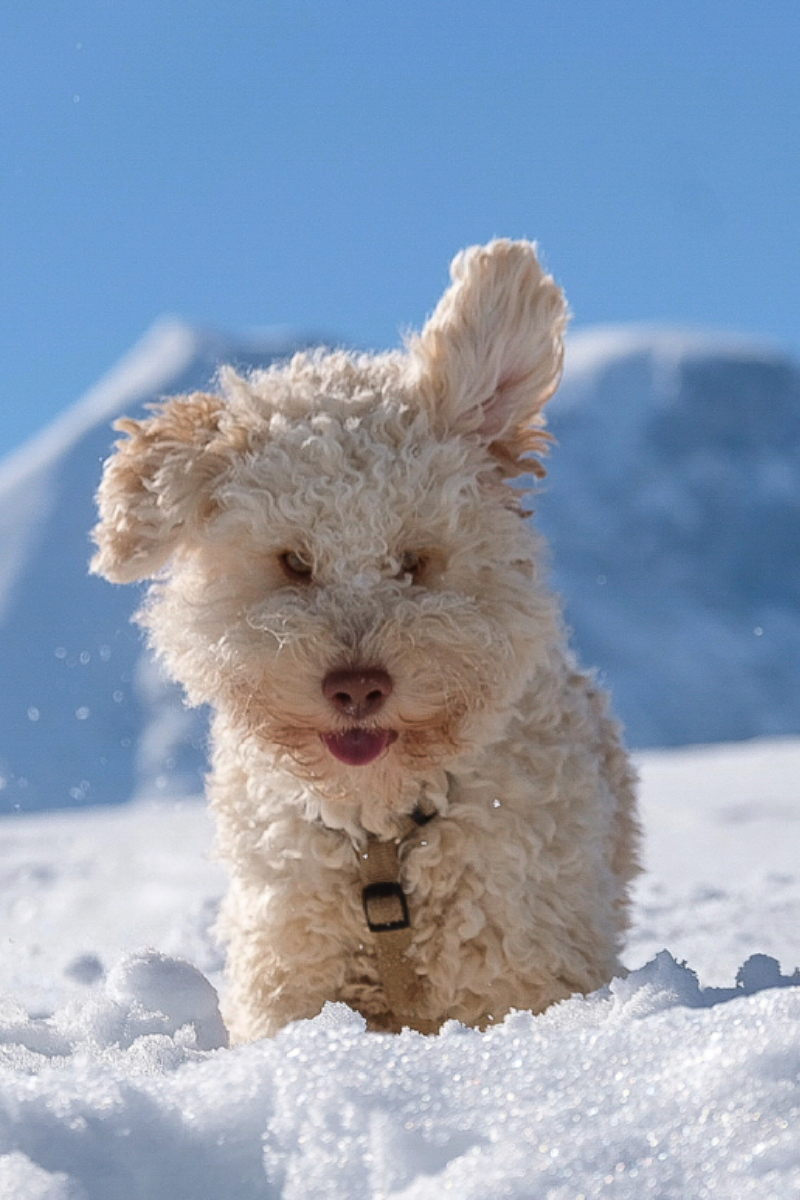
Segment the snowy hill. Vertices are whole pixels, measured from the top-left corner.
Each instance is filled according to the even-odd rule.
[[[552,541],[555,580],[568,599],[568,616],[582,661],[600,666],[611,685],[631,742],[640,748],[796,732],[800,703],[800,370],[768,347],[741,340],[632,329],[610,329],[570,335],[565,383],[551,406],[551,426],[558,439],[536,516]],[[142,792],[194,793],[201,783],[204,729],[202,715],[187,713],[150,663],[128,618],[138,602],[135,589],[116,589],[86,574],[94,490],[113,438],[109,423],[122,412],[134,413],[157,395],[206,386],[220,361],[262,365],[296,347],[294,339],[274,336],[236,341],[172,321],[158,324],[106,379],[34,441],[0,465],[0,777],[0,811],[122,801]]]
[[[721,741],[800,730],[800,368],[771,347],[740,338],[629,328],[592,330],[569,340],[565,381],[551,408],[551,427],[558,440],[540,509],[541,524],[551,538],[556,581],[568,600],[568,614],[583,660],[603,667],[634,746],[658,746]]]
[[[140,792],[196,793],[202,785],[204,727],[203,717],[183,710],[177,690],[165,685],[129,620],[138,603],[136,588],[118,589],[88,575],[89,532],[95,522],[94,495],[103,462],[116,438],[110,423],[122,413],[136,414],[161,395],[207,387],[222,361],[264,366],[308,343],[291,336],[271,333],[238,342],[170,320],[156,324],[108,376],[38,437],[0,465],[0,667],[4,684],[0,690],[0,811],[123,801]]]

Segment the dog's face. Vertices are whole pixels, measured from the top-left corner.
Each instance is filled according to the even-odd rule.
[[[539,411],[558,383],[565,312],[560,290],[541,270],[530,244],[501,242],[467,252],[453,263],[453,284],[408,352],[366,358],[339,353],[306,355],[244,379],[223,371],[221,396],[196,395],[167,402],[149,421],[120,423],[129,436],[107,465],[99,496],[101,518],[93,569],[116,581],[155,577],[142,619],[169,668],[195,703],[209,702],[235,726],[282,752],[292,769],[334,799],[373,778],[385,793],[390,779],[446,764],[468,744],[484,743],[555,640],[549,626],[556,619],[549,598],[536,584],[536,546],[507,479],[521,470],[524,453],[545,449]]]

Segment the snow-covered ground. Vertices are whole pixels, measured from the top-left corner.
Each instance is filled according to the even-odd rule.
[[[633,974],[588,999],[575,998],[536,1018],[519,1012],[485,1035],[453,1024],[433,1038],[366,1034],[359,1016],[337,1005],[261,1044],[227,1050],[208,981],[221,988],[221,957],[208,932],[225,879],[209,856],[211,826],[200,800],[2,817],[0,824],[0,925],[3,1001],[0,1007],[0,1192],[2,1200],[426,1200],[453,1195],[461,1200],[578,1200],[582,1197],[778,1199],[800,1194],[800,799],[800,739],[648,753],[640,756],[648,874],[639,887],[627,959]]]

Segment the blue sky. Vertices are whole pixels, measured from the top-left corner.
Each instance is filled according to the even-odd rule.
[[[400,330],[419,324],[445,284],[447,262],[460,246],[499,235],[534,237],[570,298],[576,327],[616,321],[656,321],[765,334],[800,355],[800,5],[794,0],[372,0],[25,0],[0,11],[0,352],[0,454],[15,446],[77,398],[165,312],[231,331],[276,324],[329,332],[341,340],[380,348],[397,345]]]

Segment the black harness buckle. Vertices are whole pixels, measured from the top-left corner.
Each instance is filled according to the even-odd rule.
[[[369,931],[379,933],[396,931],[410,928],[409,910],[405,894],[399,883],[394,881],[369,883],[363,888],[362,895],[364,911]],[[370,905],[391,899],[398,902],[397,915],[386,919],[386,907],[382,905],[381,919],[377,919],[378,914],[374,911],[371,917]]]

